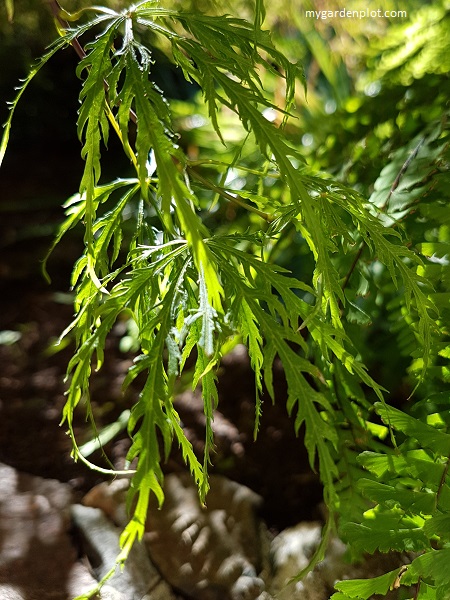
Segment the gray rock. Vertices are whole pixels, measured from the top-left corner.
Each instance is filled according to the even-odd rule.
[[[337,540],[333,540],[324,562],[300,582],[288,583],[291,579],[298,575],[309,563],[321,540],[321,527],[319,523],[312,522],[310,523],[301,523],[296,526],[285,530],[275,537],[271,544],[270,552],[274,570],[274,574],[270,586],[270,592],[280,600],[327,600],[330,596],[334,583],[339,577],[343,564],[342,558],[346,547]]]
[[[0,463],[0,586],[0,597],[5,599],[48,600],[69,600],[67,584],[76,560],[76,552],[68,532],[70,527],[69,508],[71,500],[70,487],[55,480],[48,480],[21,473],[6,465]]]
[[[150,560],[144,545],[139,543],[135,543],[123,568],[118,567],[114,575],[101,590],[101,597],[105,600],[174,600],[175,597],[168,584],[163,581]],[[120,551],[119,542],[121,530],[112,523],[100,509],[79,505],[72,505],[72,515],[75,525],[81,532],[85,545],[85,550],[98,581],[105,576],[114,565]]]
[[[223,477],[212,475],[210,479],[211,488],[207,496],[206,507],[201,507],[197,490],[188,473],[167,475],[164,486],[165,502],[160,511],[154,502],[150,508],[146,529],[145,540],[152,561],[162,575],[174,588],[196,600],[252,600],[259,598],[265,586],[261,573],[265,553],[262,526],[256,515],[256,510],[261,501],[260,497],[247,488]],[[101,484],[89,492],[82,502],[102,509],[114,522],[123,526],[127,520],[125,510],[125,497],[128,486],[128,480],[117,480],[109,484]]]
[[[0,584],[0,597],[3,600],[25,600],[23,594],[16,588],[7,584]]]
[[[353,578],[371,578],[385,573],[410,561],[410,557],[397,553],[382,554],[378,553],[367,557],[358,564],[350,564],[345,558],[346,546],[337,538],[331,538],[324,558],[302,581],[289,583],[291,579],[297,576],[309,563],[321,540],[321,524],[312,522],[305,522],[283,531],[272,541],[270,550],[274,573],[268,591],[275,596],[277,600],[328,600],[335,590],[334,585],[338,580]]]

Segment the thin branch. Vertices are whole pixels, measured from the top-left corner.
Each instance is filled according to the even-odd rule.
[[[57,0],[46,0],[49,6],[51,12],[54,18],[60,26],[62,30],[69,30],[70,26],[68,22],[61,17],[62,12],[63,13],[62,9]],[[76,37],[71,41],[71,44],[80,59],[82,60],[87,56],[84,50]]]
[[[436,495],[436,505],[437,505],[441,493],[449,470],[450,464],[450,457],[448,457],[439,485]]]
[[[392,195],[397,188],[402,178],[403,177],[412,161],[417,157],[419,151],[425,140],[425,137],[422,137],[418,144],[404,163],[397,175],[391,187],[388,195],[384,204],[380,209],[380,211],[386,210]],[[344,291],[348,284],[352,274],[361,256],[364,249],[364,244],[361,244],[353,262],[342,286],[342,290]]]
[[[417,600],[419,598],[419,594],[421,586],[422,579],[420,576],[419,579],[416,585],[416,587],[414,595],[413,600]]]
[[[342,290],[343,292],[346,288],[357,264],[360,259],[364,249],[364,245],[365,244],[361,243],[357,253],[348,272],[342,285]]]
[[[70,27],[69,23],[61,17],[63,10],[59,4],[58,0],[46,0],[49,5],[51,11],[53,16],[60,26],[62,30],[68,31]],[[81,60],[85,59],[87,56],[77,37],[74,37],[71,43],[72,46],[80,59]],[[137,122],[137,118],[135,112],[130,108],[130,119],[135,123]],[[106,92],[109,93],[109,87],[108,83],[104,79],[104,87]],[[110,117],[109,113],[107,117]],[[115,128],[116,132],[118,130]]]
[[[390,200],[393,193],[397,188],[402,178],[406,172],[408,168],[411,163],[416,157],[419,151],[425,140],[425,137],[422,137],[418,144],[402,166],[395,179],[391,187],[388,195],[384,204],[379,210],[385,210],[388,206]]]
[[[256,214],[269,223],[273,221],[275,217],[256,208],[246,203],[243,199],[238,196],[234,196],[212,183],[188,166],[186,169],[190,176],[200,182],[206,187],[215,192],[227,200],[247,210]]]

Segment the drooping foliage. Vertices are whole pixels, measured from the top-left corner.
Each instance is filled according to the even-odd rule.
[[[448,380],[449,225],[448,192],[448,130],[441,71],[431,68],[442,54],[441,46],[431,56],[426,37],[418,35],[414,52],[403,41],[431,19],[437,40],[449,29],[445,5],[427,7],[378,47],[364,76],[367,95],[334,90],[340,106],[328,120],[293,105],[306,81],[302,68],[277,50],[264,26],[264,3],[257,1],[254,21],[174,10],[154,0],[139,3],[121,12],[97,7],[81,13],[66,27],[67,12],[57,14],[62,35],[30,72],[13,104],[0,151],[4,157],[14,109],[32,78],[61,47],[78,44],[81,86],[78,130],[85,165],[78,193],[65,203],[66,215],[54,244],[72,227],[84,225],[84,252],[73,269],[76,317],[63,335],[74,335],[77,347],[68,366],[68,395],[63,417],[74,442],[73,457],[109,474],[115,471],[92,465],[78,447],[73,430],[73,414],[81,402],[91,418],[90,383],[92,371],[101,369],[108,336],[118,321],[127,317],[134,326],[139,352],[123,383],[125,388],[138,378],[144,384],[127,424],[132,443],[127,460],[137,460],[128,501],[133,510],[121,540],[122,550],[117,562],[125,560],[134,541],[143,535],[150,494],[164,502],[161,462],[178,443],[204,501],[208,488],[208,469],[214,449],[212,422],[218,400],[216,380],[221,357],[239,341],[247,346],[255,378],[255,432],[257,436],[263,393],[274,399],[272,369],[276,357],[282,362],[287,383],[286,405],[297,433],[303,426],[310,465],[320,473],[329,514],[325,538],[314,561],[318,561],[335,526],[356,552],[394,549],[424,552],[403,572],[398,570],[367,582],[341,582],[334,599],[367,598],[396,586],[416,584],[417,598],[445,598],[448,550],[448,396],[441,383]],[[163,50],[187,81],[195,83],[201,92],[200,111],[205,137],[194,157],[183,144],[183,133],[176,128],[184,107],[169,102],[153,80],[155,47]],[[369,341],[376,337],[396,344],[408,363],[403,374],[420,399],[412,416],[386,404],[389,380],[373,367]],[[206,419],[205,453],[200,461],[186,436],[173,403],[177,382],[190,363],[192,388],[201,387]],[[111,134],[118,136],[131,170],[110,183],[102,180],[102,152]],[[314,153],[307,152],[295,134],[294,112],[310,126]],[[431,108],[426,108],[425,89],[437,90]],[[266,92],[265,82],[275,82],[276,99]]]
[[[403,298],[388,281],[385,265],[378,263],[369,264],[363,253],[355,265],[354,274],[346,286],[347,297],[359,307],[348,316],[358,327],[361,337],[355,342],[371,372],[376,371],[380,382],[398,398],[403,385],[403,407],[409,414],[376,402],[376,411],[393,434],[394,448],[384,446],[357,454],[347,449],[350,458],[340,463],[357,484],[345,487],[351,501],[360,500],[361,513],[341,519],[341,534],[357,552],[405,550],[420,553],[407,569],[399,569],[374,580],[338,583],[334,599],[369,598],[374,594],[386,594],[389,590],[412,585],[414,598],[448,598],[447,574],[443,568],[446,559],[448,543],[444,529],[434,529],[435,523],[446,522],[448,510],[448,381],[449,306],[448,285],[448,167],[449,163],[448,94],[448,77],[441,75],[442,55],[448,47],[449,16],[444,4],[436,2],[413,13],[409,21],[391,27],[387,36],[373,42],[368,50],[367,67],[356,82],[356,91],[327,119],[328,127],[319,127],[315,115],[309,115],[308,125],[314,141],[311,156],[317,167],[328,170],[341,180],[350,181],[376,208],[382,222],[402,234],[409,247],[422,256],[423,263],[416,270],[432,287],[421,287],[436,308],[431,340],[431,355],[425,359],[423,349],[417,346],[417,324]],[[369,322],[373,323],[368,329],[359,326]],[[410,394],[409,406],[404,400]]]

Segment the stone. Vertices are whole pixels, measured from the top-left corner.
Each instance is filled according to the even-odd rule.
[[[322,524],[315,522],[306,522],[284,530],[271,542],[270,553],[274,571],[269,590],[278,600],[327,600],[332,593],[334,583],[339,577],[331,565],[342,567],[342,559],[346,547],[337,540],[333,540],[328,551],[324,562],[300,582],[289,583],[291,579],[298,575],[309,563],[321,540]]]
[[[110,482],[102,482],[91,489],[84,497],[82,501],[83,505],[95,508],[100,508],[115,525],[123,527],[127,524],[128,518],[126,508],[126,497],[130,482],[129,478],[115,478]]]
[[[210,489],[206,501],[206,507],[202,507],[199,501],[197,489],[188,473],[167,475],[164,485],[165,501],[160,511],[154,505],[149,513],[145,538],[151,558],[163,576],[176,589],[197,600],[254,600],[263,592],[265,585],[259,574],[263,563],[260,524],[256,512],[262,499],[248,488],[220,476],[210,476]]]
[[[268,591],[278,600],[328,600],[335,590],[334,585],[338,580],[354,578],[369,578],[381,575],[409,562],[411,557],[404,554],[396,553],[381,554],[377,553],[363,558],[360,563],[350,564],[346,559],[346,546],[336,537],[331,538],[323,561],[319,562],[313,570],[300,581],[289,583],[291,579],[296,577],[309,563],[321,540],[322,523],[314,522],[303,522],[291,528],[286,529],[273,539],[270,546],[271,562],[273,566],[273,573]]]
[[[261,573],[264,562],[264,535],[257,511],[262,499],[246,487],[221,476],[210,475],[210,487],[205,507],[201,507],[197,489],[188,473],[167,474],[164,484],[165,501],[160,511],[154,499],[150,507],[144,539],[151,559],[163,577],[176,590],[196,600],[253,600],[261,596],[265,586]],[[110,485],[102,483],[87,494],[82,502],[102,509],[112,521],[123,526],[127,521],[125,510],[125,498],[128,480],[114,480]]]
[[[101,593],[102,600],[174,600],[175,596],[166,582],[162,581],[161,577],[151,562],[143,543],[136,542],[133,546],[123,568],[117,567],[116,573],[112,576],[102,588]],[[97,580],[100,581],[112,568],[120,551],[119,541],[121,530],[110,521],[101,509],[76,504],[71,507],[74,522],[84,541],[85,551]]]
[[[0,464],[0,582],[1,598],[35,600],[70,600],[67,583],[77,558],[76,551],[69,534],[70,526],[69,508],[72,498],[70,487],[55,480],[48,480],[22,473],[4,464]]]

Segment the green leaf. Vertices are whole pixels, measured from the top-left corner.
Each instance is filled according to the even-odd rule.
[[[429,487],[437,489],[440,483],[445,467],[443,464],[436,463],[432,457],[427,454],[425,450],[418,450],[403,453],[399,455],[392,453],[386,453],[382,454],[367,451],[362,453],[358,456],[358,460],[361,464],[378,478],[385,477],[391,477],[406,475],[419,479]]]
[[[255,16],[254,20],[255,24],[255,29],[258,31],[261,27],[264,21],[266,14],[265,8],[263,0],[256,0],[255,11]]]
[[[209,464],[211,464],[210,454],[214,449],[214,435],[212,427],[212,423],[214,419],[214,413],[218,404],[218,397],[216,385],[216,376],[213,369],[216,364],[217,360],[208,358],[200,346],[196,364],[194,378],[195,385],[201,381],[204,412],[206,421],[205,422],[205,443],[203,469],[204,473],[207,474]],[[203,484],[199,489],[200,495],[200,499],[203,503],[208,489],[205,476]]]
[[[87,45],[88,53],[80,62],[76,73],[80,76],[83,71],[88,72],[80,94],[81,106],[78,119],[77,128],[80,140],[84,139],[82,150],[82,156],[85,162],[84,171],[80,183],[79,192],[81,196],[85,195],[85,242],[87,249],[87,271],[96,286],[102,288],[95,270],[94,243],[93,226],[95,219],[94,191],[101,174],[100,148],[102,137],[106,145],[108,136],[107,103],[105,87],[105,77],[112,68],[111,58],[113,40],[121,20],[114,20],[106,26],[103,32],[99,34],[95,42]]]
[[[262,392],[262,373],[264,358],[262,349],[263,345],[263,340],[258,327],[258,322],[248,303],[245,298],[237,296],[236,299],[239,326],[243,342],[248,348],[251,364],[255,377],[255,386],[256,400],[254,438],[256,437],[259,427],[261,412],[261,401],[260,396]]]
[[[375,594],[384,595],[392,588],[399,575],[400,569],[396,569],[392,571],[380,576],[368,579],[355,579],[347,581],[340,581],[335,584],[335,588],[341,592],[343,592],[346,598],[354,598],[358,600],[366,600],[371,596]],[[339,600],[339,595],[335,594],[330,599]]]
[[[378,413],[386,424],[417,440],[422,446],[447,457],[450,453],[450,435],[444,433],[431,426],[427,425],[399,410],[381,403],[376,403],[375,407]]]
[[[434,514],[431,518],[426,520],[423,527],[424,532],[431,538],[436,535],[443,539],[443,540],[450,541],[450,514]]]
[[[374,520],[365,519],[363,523],[345,523],[341,528],[342,533],[346,539],[357,552],[367,552],[372,554],[377,550],[383,552],[387,552],[391,550],[406,551],[420,551],[429,548],[430,544],[428,538],[416,522],[412,520],[404,519],[397,515],[387,513],[379,516]]]
[[[408,569],[405,579],[406,585],[410,579],[412,582],[417,581],[419,577],[424,579],[425,581],[434,583],[437,587],[444,586],[448,591],[450,584],[450,571],[448,567],[450,559],[450,548],[445,548],[440,550],[431,550],[414,559]]]
[[[442,588],[442,587],[438,590],[435,586],[429,585],[421,581],[420,583],[419,592],[417,596],[417,600],[445,600],[448,596],[448,591],[447,587]]]
[[[210,305],[207,284],[204,273],[203,268],[201,268],[199,274],[199,304],[198,311],[185,321],[188,327],[195,319],[200,318],[202,322],[200,338],[198,343],[204,351],[206,356],[209,357],[214,353],[216,344],[214,342],[214,334],[216,329],[220,328],[217,321],[217,311]]]
[[[393,486],[365,479],[361,479],[358,484],[364,495],[376,502],[391,507],[398,505],[405,511],[415,514],[431,514],[434,510],[436,498],[435,494],[426,492],[419,492],[409,489],[403,489],[399,486]]]

